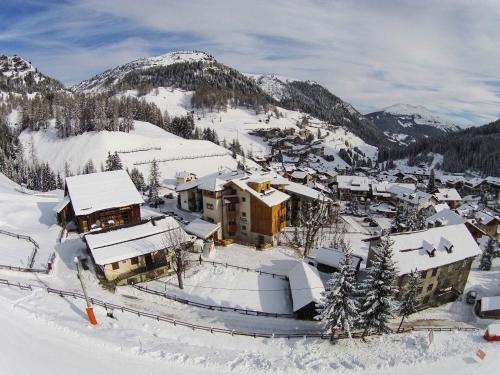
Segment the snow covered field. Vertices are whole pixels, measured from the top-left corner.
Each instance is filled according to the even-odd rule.
[[[2,174],[0,174],[0,229],[18,234],[32,237],[40,245],[35,258],[34,268],[45,268],[50,255],[54,252],[56,241],[61,229],[56,223],[56,218],[53,210],[58,203],[62,192],[41,194],[22,193],[22,188],[9,180]],[[33,244],[27,241],[0,234],[0,264],[19,267],[26,267],[28,258],[33,250]]]
[[[195,302],[212,305],[244,309],[270,313],[288,314],[292,313],[288,282],[280,278],[251,271],[247,271],[221,266],[215,266],[205,263],[201,265],[195,265],[188,271],[184,280],[184,290],[178,289],[176,276],[152,281],[147,283],[148,288],[167,293]]]
[[[118,372],[124,374],[285,374],[403,374],[494,374],[500,364],[500,347],[496,344],[487,344],[481,337],[482,332],[435,332],[433,344],[429,345],[427,332],[368,338],[368,342],[344,340],[334,345],[326,341],[311,339],[257,339],[198,331],[114,310],[115,318],[107,318],[104,308],[94,308],[99,324],[91,328],[86,321],[84,300],[63,298],[34,287],[32,291],[0,285],[0,328],[7,340],[0,340],[0,372],[7,374],[34,374],[45,375],[57,373],[84,374],[91,372],[99,375]],[[73,262],[74,256],[83,254],[85,246],[79,236],[72,234],[57,244],[58,227],[52,210],[58,199],[46,195],[25,194],[18,191],[19,187],[0,175],[0,207],[2,227],[32,236],[40,243],[41,251],[56,249],[57,255],[53,271],[48,275],[36,275],[0,270],[0,279],[78,292],[80,288]],[[82,274],[91,297],[196,324],[229,329],[263,332],[310,332],[322,328],[318,323],[276,318],[248,316],[234,313],[213,311],[184,305],[126,287],[118,293],[113,293],[101,287],[90,269]],[[283,248],[259,251],[237,245],[217,249],[212,260],[285,274],[298,259],[293,252]],[[495,262],[495,270],[490,273],[473,274],[471,283],[479,283],[489,292],[497,292],[492,288],[499,283],[494,278],[499,267]],[[245,282],[247,272],[241,278],[235,273],[221,274],[230,288],[236,288],[235,282]],[[476,361],[474,353],[481,348],[488,354],[483,362]],[[198,282],[211,286],[212,276],[208,272]],[[229,293],[225,299],[233,301],[237,298]]]
[[[33,255],[34,247],[32,243],[28,241],[23,239],[19,239],[11,236],[0,233],[0,264],[2,265],[18,267],[25,268],[29,267],[30,262]]]
[[[158,127],[146,122],[135,121],[135,129],[129,133],[104,131],[100,132],[91,132],[63,139],[58,138],[54,127],[36,132],[25,131],[19,136],[28,158],[32,143],[39,159],[48,162],[53,169],[63,173],[66,161],[73,172],[81,170],[88,160],[92,160],[97,170],[104,164],[109,152],[143,149],[148,150],[119,154],[124,167],[131,169],[136,166],[146,177],[149,173],[150,167],[149,160],[158,159],[162,179],[164,183],[174,183],[176,172],[184,170],[202,176],[216,172],[219,168],[224,167],[235,169],[237,164],[228,150],[211,142],[199,140],[186,140],[165,131]]]

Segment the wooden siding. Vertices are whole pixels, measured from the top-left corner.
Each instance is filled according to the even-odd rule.
[[[127,224],[139,224],[141,219],[140,214],[140,205],[131,205],[133,206],[128,206],[105,210],[92,213],[93,214],[77,216],[77,222],[79,231],[82,233],[89,231],[92,225],[97,223],[99,221],[102,227],[117,226]],[[114,225],[108,225],[108,221],[112,220],[114,221]]]
[[[251,196],[251,230],[252,232],[271,236],[283,230],[286,224],[286,202],[272,207],[269,207],[255,197]]]

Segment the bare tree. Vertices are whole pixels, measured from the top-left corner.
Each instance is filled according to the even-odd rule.
[[[168,224],[163,236],[163,246],[171,257],[172,267],[176,273],[178,281],[178,285],[180,289],[183,289],[183,275],[188,266],[189,253],[193,244],[189,236],[179,225],[179,224],[172,219],[172,222]]]
[[[329,221],[329,216],[331,201],[325,197],[323,195],[321,199],[314,201],[307,201],[302,203],[299,212],[299,223],[302,233],[302,239],[304,250],[303,256],[309,256],[311,251],[320,231]]]

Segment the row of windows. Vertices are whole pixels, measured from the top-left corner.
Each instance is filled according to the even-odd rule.
[[[132,265],[135,265],[139,263],[139,259],[138,257],[134,257],[130,259]],[[113,263],[112,264],[112,269],[115,270],[120,269],[119,262],[115,262]],[[126,261],[121,261],[124,263],[126,263]]]

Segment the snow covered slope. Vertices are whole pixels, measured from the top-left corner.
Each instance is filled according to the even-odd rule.
[[[128,74],[136,70],[141,70],[161,66],[168,66],[176,63],[191,62],[215,62],[214,58],[203,52],[195,51],[181,51],[177,52],[173,52],[153,57],[141,58],[117,67],[105,71],[87,80],[81,82],[73,87],[74,90],[88,92],[96,92],[105,90],[111,86],[116,84]]]
[[[31,93],[37,91],[53,90],[62,89],[63,85],[58,81],[43,74],[28,61],[16,55],[10,56],[0,55],[0,91],[9,92],[24,92]]]
[[[404,104],[397,104],[366,115],[366,117],[372,120],[375,125],[385,132],[386,135],[395,142],[403,144],[407,144],[419,139],[440,135],[450,132],[459,131],[459,127],[441,118],[423,106]]]
[[[185,170],[201,176],[216,172],[220,167],[236,168],[237,162],[231,157],[230,152],[222,147],[208,141],[183,139],[165,131],[160,128],[145,122],[135,121],[135,129],[129,133],[121,132],[90,132],[62,139],[58,138],[54,127],[36,132],[24,131],[20,136],[27,158],[32,143],[40,160],[49,162],[53,169],[63,174],[66,161],[73,173],[80,171],[88,160],[92,160],[97,169],[104,163],[108,153],[118,151],[124,167],[131,169],[136,166],[146,177],[149,173],[150,163],[153,159],[158,160],[162,179],[166,183],[172,183],[175,178],[176,172]]]
[[[40,246],[34,258],[34,268],[44,268],[50,255],[54,250],[54,244],[61,228],[56,225],[56,219],[53,211],[60,199],[61,192],[39,194],[25,189],[10,180],[0,172],[0,229],[13,233],[32,237]],[[0,264],[18,267],[27,267],[25,253],[31,253],[33,247],[29,242],[20,240],[0,234]],[[14,249],[19,251],[19,256],[11,256]]]
[[[250,131],[261,128],[297,128],[297,123],[305,116],[302,112],[288,110],[280,107],[275,108],[282,116],[276,117],[275,111],[263,112],[257,114],[252,110],[242,107],[228,108],[224,111],[214,111],[192,108],[191,104],[192,91],[186,91],[178,89],[159,87],[144,95],[139,95],[137,90],[129,90],[117,95],[123,95],[136,97],[157,105],[163,113],[167,111],[170,116],[181,116],[193,110],[195,125],[201,128],[210,128],[216,131],[221,143],[224,139],[229,143],[233,140],[238,140],[244,150],[258,156],[264,156],[270,153],[270,148],[262,138],[248,134]],[[372,159],[376,159],[377,148],[368,144],[348,130],[340,129],[336,131],[330,131],[328,136],[324,140],[326,154],[337,156],[338,161],[337,166],[343,168],[347,165],[338,157],[338,153],[341,148],[352,148],[357,147]],[[313,117],[309,117],[309,128],[315,136],[319,127],[325,135],[328,123]],[[347,140],[349,147],[345,144]]]

